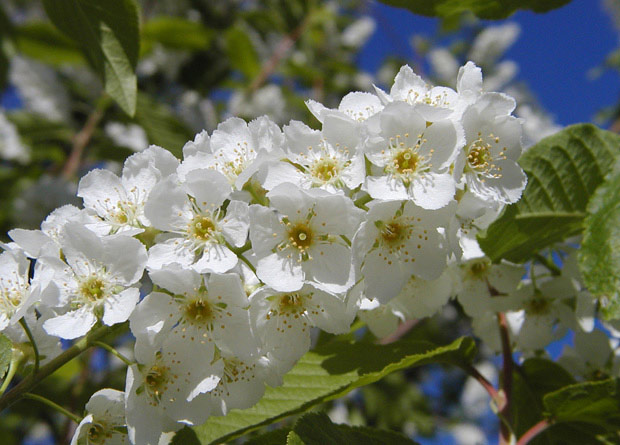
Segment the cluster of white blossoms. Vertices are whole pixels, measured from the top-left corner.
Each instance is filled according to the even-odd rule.
[[[81,179],[77,193],[85,207],[64,206],[51,213],[38,230],[15,229],[0,258],[0,328],[17,343],[28,341],[16,323],[25,316],[45,362],[58,352],[58,339],[75,339],[88,333],[93,327],[128,322],[135,341],[135,363],[128,368],[125,392],[104,389],[93,396],[74,438],[93,443],[123,443],[154,444],[185,425],[201,424],[210,416],[225,415],[230,409],[250,407],[261,398],[266,384],[274,386],[310,347],[313,327],[334,334],[346,333],[357,315],[379,336],[391,333],[401,320],[433,315],[455,295],[474,322],[475,331],[493,346],[497,338],[495,311],[509,311],[515,344],[523,351],[541,349],[554,337],[559,326],[578,327],[581,286],[570,276],[531,277],[520,285],[526,269],[513,263],[491,264],[477,245],[475,233],[491,224],[504,206],[519,200],[527,179],[516,161],[522,152],[520,120],[511,115],[516,102],[504,94],[482,91],[482,71],[470,62],[459,70],[456,90],[429,86],[407,66],[401,68],[389,93],[376,89],[376,94],[357,92],[346,95],[336,110],[308,100],[308,107],[323,126],[318,131],[296,120],[281,128],[265,116],[248,123],[235,117],[222,122],[211,135],[203,131],[184,147],[182,162],[155,145],[126,159],[121,177],[105,170],[93,170]],[[578,303],[564,304],[572,296]]]

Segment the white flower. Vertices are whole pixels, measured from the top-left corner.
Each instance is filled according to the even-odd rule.
[[[285,152],[288,160],[279,162],[272,162],[266,166],[267,173],[262,186],[268,190],[273,189],[276,185],[286,182],[291,182],[302,188],[318,187],[334,192],[340,189],[353,189],[357,187],[363,182],[365,174],[364,159],[363,153],[360,149],[360,138],[357,129],[357,124],[347,117],[340,114],[327,112],[323,116],[324,120],[323,131],[314,130],[299,121],[293,121],[283,130],[286,137]]]
[[[228,181],[221,173],[210,169],[188,171],[184,184],[179,184],[176,175],[171,175],[154,187],[145,206],[145,213],[154,227],[167,233],[157,239],[158,243],[149,250],[149,270],[160,269],[168,264],[177,263],[185,267],[190,267],[201,273],[213,271],[220,273],[228,271],[237,264],[238,258],[227,245],[229,243],[239,248],[246,242],[248,225],[248,211],[247,204],[234,200],[229,203],[225,211],[221,206],[229,196],[231,191]]]
[[[144,205],[153,187],[161,180],[174,172],[179,163],[169,151],[156,146],[151,146],[147,150],[130,156],[126,161],[120,178],[110,171],[98,169],[91,171],[80,180],[77,195],[83,198],[85,208],[89,209],[98,215],[102,221],[98,224],[94,224],[92,228],[102,234],[124,232],[129,235],[141,232],[151,224],[144,214]]]
[[[412,275],[428,280],[437,279],[446,267],[447,251],[445,239],[437,228],[448,222],[450,213],[453,209],[453,205],[447,206],[440,211],[428,211],[417,206],[410,201],[377,201],[372,203],[364,221],[361,225],[352,242],[355,265],[363,274],[365,281],[367,298],[376,298],[384,304],[398,295]]]
[[[513,22],[509,22],[498,26],[494,26],[488,27],[483,30],[477,35],[467,57],[480,65],[487,66],[493,65],[499,57],[503,55],[506,50],[516,41],[520,33],[520,25]]]
[[[30,306],[34,304],[37,300],[40,289],[39,286],[31,286],[29,279],[29,274],[30,262],[22,250],[18,248],[14,248],[1,253],[0,256],[0,332],[4,330],[10,323],[13,324],[23,317]]]
[[[564,346],[561,356],[557,362],[572,373],[583,377],[589,380],[596,380],[603,373],[610,375],[614,375],[617,370],[619,364],[618,359],[618,340],[610,338],[601,330],[596,329],[588,333],[577,331],[574,337],[574,347]]]
[[[291,292],[279,292],[267,287],[259,288],[250,298],[250,315],[255,330],[261,341],[265,351],[269,352],[279,360],[291,366],[310,348],[310,328],[316,327],[333,334],[341,334],[347,332],[355,314],[347,309],[344,299],[332,293],[322,290],[311,284],[305,284],[301,289]]]
[[[206,350],[207,346],[201,343],[193,344],[181,341],[177,336],[166,340],[161,347],[145,348],[136,348],[136,357],[138,364],[130,366],[127,371],[125,394],[126,421],[130,440],[135,444],[158,445],[162,433],[180,430],[184,424],[201,424],[209,417],[209,407],[204,398],[195,397],[199,394],[210,391],[216,387],[223,373],[222,364],[218,362],[212,363],[213,356]]]
[[[521,124],[519,119],[502,113],[503,102],[495,96],[484,94],[464,111],[462,122],[466,135],[467,145],[460,155],[454,172],[462,172],[468,188],[477,196],[483,199],[508,204],[518,201],[528,179],[516,161],[522,153],[521,136]]]
[[[219,125],[210,138],[205,132],[198,134],[193,142],[187,143],[183,150],[185,158],[178,171],[180,177],[183,181],[191,171],[199,169],[213,169],[224,175],[236,190],[241,190],[246,183],[258,170],[263,163],[275,156],[279,157],[283,136],[278,126],[266,117],[259,117],[248,124],[241,118],[230,118]]]
[[[105,324],[109,326],[126,321],[139,300],[139,289],[135,286],[142,276],[147,257],[145,248],[138,240],[122,235],[100,237],[80,224],[71,222],[64,226],[62,247],[67,263],[53,257],[44,257],[39,260],[46,273],[54,273],[53,278],[43,294],[43,303],[65,312],[60,315],[52,317],[44,323],[44,328],[49,334],[68,339],[76,338],[86,334],[99,319]]]
[[[362,123],[372,116],[378,113],[383,109],[383,105],[377,96],[373,94],[364,92],[351,92],[344,96],[337,109],[329,109],[320,103],[313,100],[306,101],[306,105],[311,112],[320,122],[324,124],[326,115],[339,115],[347,118],[353,123]],[[354,127],[360,128],[358,125]]]
[[[352,286],[351,261],[351,253],[350,248],[343,236],[349,240],[357,228],[362,211],[356,208],[350,199],[342,195],[335,195],[319,189],[303,190],[289,183],[283,183],[267,194],[273,209],[256,205],[250,206],[250,216],[251,224],[250,237],[257,260],[257,275],[263,282],[279,291],[294,291],[300,289],[306,281],[312,281],[329,291],[342,292]]]
[[[82,420],[77,427],[70,445],[77,445],[83,442],[87,444],[116,445],[122,445],[129,444],[129,439],[126,432],[122,431],[125,426],[125,395],[122,391],[106,388],[94,393],[87,403],[85,407],[88,414]]]
[[[250,328],[250,322],[247,310],[249,303],[239,276],[235,274],[217,274],[213,273],[206,277],[190,269],[183,269],[177,265],[170,265],[166,269],[151,271],[149,275],[154,283],[170,293],[154,292],[150,294],[140,302],[130,319],[131,330],[137,339],[137,349],[143,344],[152,345],[158,344],[163,338],[177,337],[188,345],[199,344],[205,352],[213,356],[214,346],[227,349],[240,356],[247,357],[256,352],[256,346]]]
[[[455,286],[458,299],[464,310],[470,317],[475,317],[493,307],[493,300],[497,301],[502,299],[498,294],[504,295],[515,292],[526,271],[523,266],[503,261],[499,264],[494,264],[486,257],[478,257],[454,266],[456,278]]]
[[[396,200],[411,199],[416,205],[428,209],[438,209],[445,206],[455,197],[455,182],[448,169],[454,159],[456,152],[464,143],[462,129],[450,119],[434,121],[429,126],[417,107],[401,102],[395,102],[387,105],[380,115],[380,133],[368,139],[366,153],[369,160],[381,169],[381,174],[367,177],[365,187],[374,199]]]

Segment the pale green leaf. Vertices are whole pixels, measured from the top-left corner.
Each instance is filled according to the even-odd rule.
[[[478,238],[481,248],[495,262],[503,258],[515,262],[523,262],[540,250],[574,235],[581,233],[589,199],[611,169],[620,151],[620,136],[588,124],[577,124],[542,140],[526,152],[519,161],[528,177],[528,183],[520,201],[507,207],[502,215]]]
[[[584,235],[579,255],[579,264],[588,290],[601,301],[603,314],[608,319],[620,319],[620,175],[620,163],[615,168],[595,192],[587,207],[588,215],[585,221]]]
[[[311,407],[346,394],[355,388],[372,383],[392,372],[410,367],[439,362],[463,365],[471,361],[476,352],[475,343],[471,338],[460,338],[448,346],[438,347],[428,342],[400,341],[387,345],[338,341],[329,343],[305,354],[291,371],[285,375],[283,385],[275,388],[268,387],[264,396],[258,404],[251,408],[243,410],[232,410],[224,417],[211,417],[205,424],[194,428],[201,443],[206,444],[223,442],[239,436],[258,427],[272,423],[289,415],[305,411]]]
[[[203,50],[208,48],[214,36],[214,31],[205,27],[202,23],[192,21],[179,17],[168,17],[163,16],[154,18],[143,24],[141,43],[143,47],[142,52],[148,52],[155,43],[171,49],[184,50]]]
[[[12,348],[13,344],[11,340],[7,338],[4,334],[0,334],[0,378],[4,376],[10,364],[12,357]]]
[[[228,58],[233,68],[242,72],[248,80],[253,79],[260,71],[260,62],[256,51],[249,36],[241,29],[237,27],[229,29],[226,33],[226,45],[228,54]]]
[[[465,12],[470,12],[483,19],[505,19],[518,10],[530,10],[539,13],[546,12],[568,4],[571,0],[378,0],[381,2],[393,6],[407,9],[414,13],[426,16],[439,17],[449,19],[459,15]]]
[[[133,116],[135,112],[137,93],[137,81],[135,72],[139,51],[139,32],[138,7],[135,0],[43,0],[44,7],[54,25],[78,44],[101,77],[106,91],[121,107],[128,115]]]

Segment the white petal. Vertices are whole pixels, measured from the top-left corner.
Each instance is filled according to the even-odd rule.
[[[50,335],[56,336],[68,340],[77,338],[86,334],[95,324],[97,319],[88,307],[81,308],[46,320],[43,325],[44,330]]]
[[[126,321],[131,314],[139,300],[140,293],[138,288],[129,288],[118,294],[107,298],[104,302],[104,313],[102,319],[103,323],[109,326]]]

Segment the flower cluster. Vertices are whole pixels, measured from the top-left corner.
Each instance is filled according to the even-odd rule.
[[[502,93],[483,92],[481,70],[471,62],[459,69],[456,90],[428,85],[407,66],[401,68],[389,93],[378,89],[375,94],[356,92],[346,95],[336,110],[308,100],[308,107],[322,125],[318,131],[296,120],[281,128],[265,116],[248,123],[236,117],[225,121],[210,135],[203,131],[184,146],[182,162],[155,145],[126,159],[120,178],[107,170],[93,170],[81,179],[77,193],[85,207],[64,206],[51,213],[38,230],[15,229],[0,258],[0,328],[17,343],[27,341],[14,324],[25,316],[45,360],[54,357],[58,340],[82,337],[95,326],[128,322],[135,341],[135,364],[128,367],[125,393],[107,389],[94,394],[74,441],[85,435],[94,443],[126,443],[120,432],[125,424],[131,443],[157,444],[163,435],[235,409],[250,407],[261,398],[266,385],[279,385],[282,377],[310,347],[313,327],[334,334],[346,333],[357,315],[379,336],[389,334],[402,319],[431,316],[456,295],[480,336],[495,341],[487,331],[496,311],[510,311],[514,316],[514,339],[523,351],[540,349],[552,338],[559,322],[574,328],[578,317],[564,301],[583,292],[575,279],[568,276],[543,277],[520,285],[525,268],[507,263],[491,264],[477,245],[476,233],[490,224],[505,205],[518,201],[527,181],[516,160],[521,154],[521,121],[512,115],[516,102]],[[34,264],[34,274],[29,276],[29,258]]]

